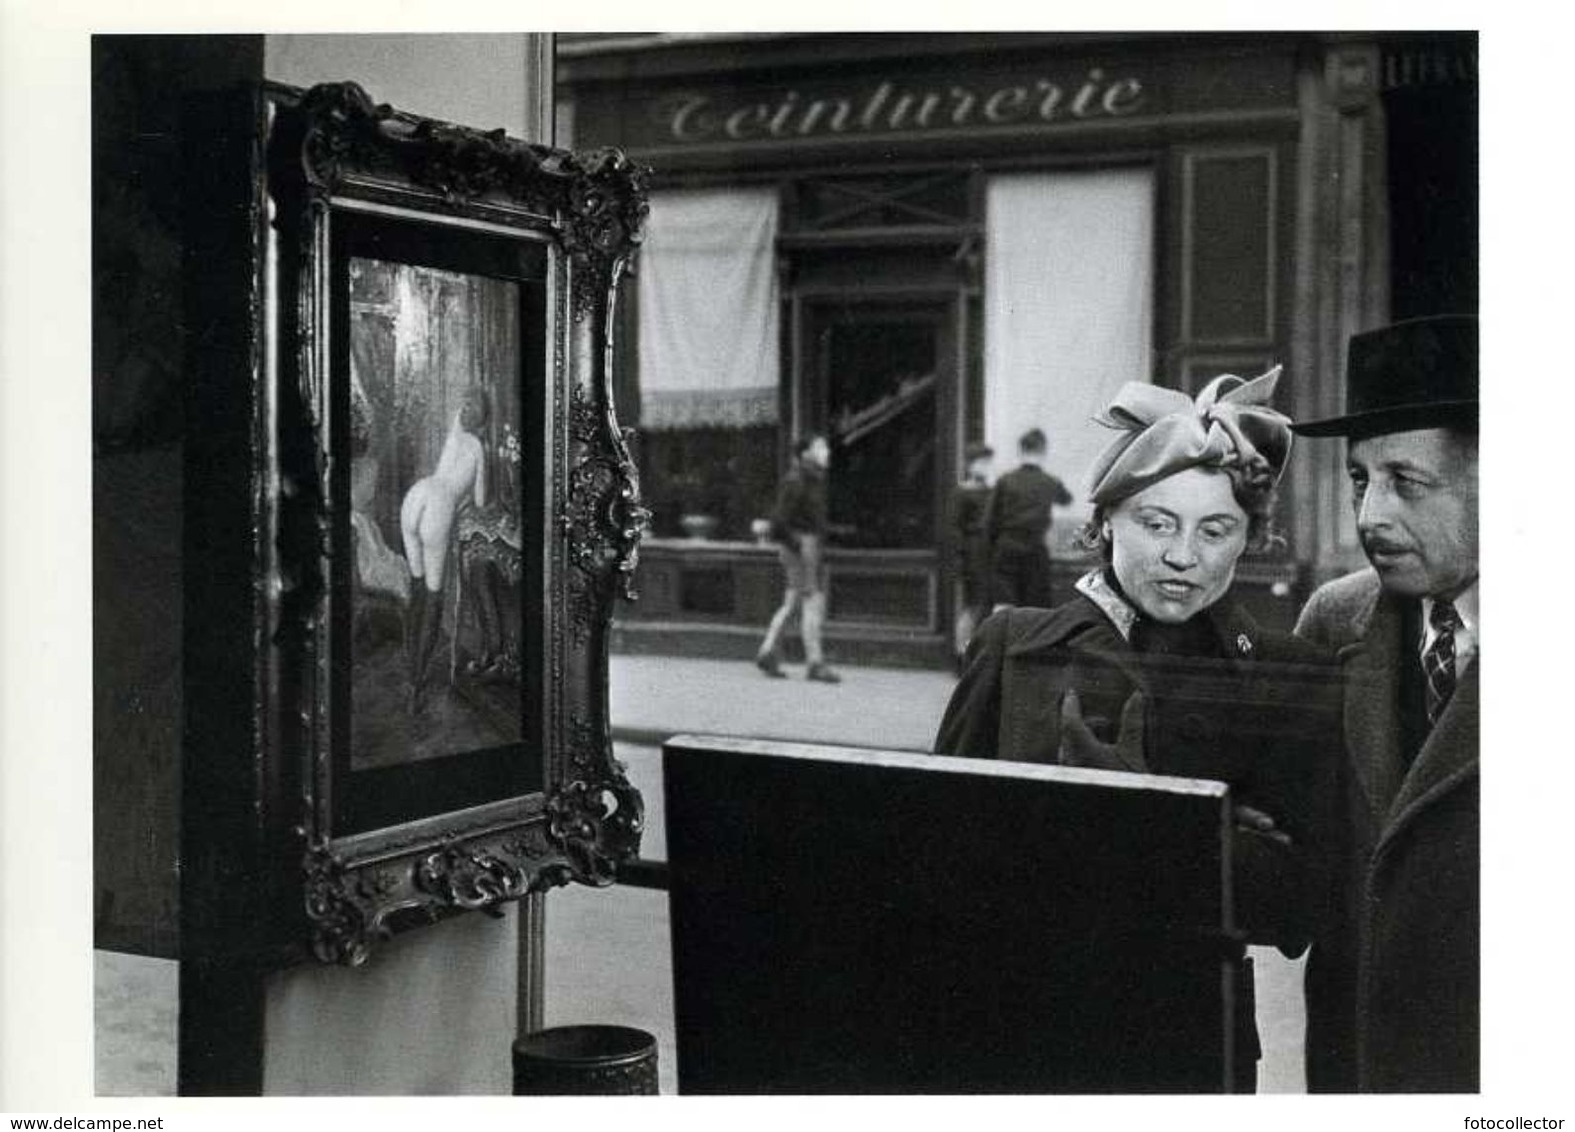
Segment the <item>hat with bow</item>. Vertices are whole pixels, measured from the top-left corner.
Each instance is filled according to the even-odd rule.
[[[1293,442],[1289,418],[1269,406],[1282,369],[1278,366],[1251,381],[1228,373],[1215,378],[1194,399],[1179,391],[1140,382],[1127,382],[1094,421],[1121,433],[1095,462],[1090,475],[1090,498],[1097,507],[1111,505],[1175,473],[1193,467],[1212,467],[1233,470],[1255,485],[1271,488],[1283,471]]]

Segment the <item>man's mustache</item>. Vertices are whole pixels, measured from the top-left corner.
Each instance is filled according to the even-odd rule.
[[[1361,542],[1364,549],[1367,553],[1402,553],[1411,550],[1410,544],[1390,540],[1377,536],[1361,536]]]

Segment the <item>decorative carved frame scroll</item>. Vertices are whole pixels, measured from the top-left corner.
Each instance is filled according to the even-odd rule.
[[[614,149],[576,154],[396,111],[349,82],[274,91],[267,147],[275,316],[269,397],[265,398],[267,563],[271,619],[270,753],[262,773],[281,814],[277,839],[295,940],[322,961],[360,965],[379,938],[469,908],[489,911],[533,891],[571,882],[610,885],[619,863],[637,854],[643,821],[642,800],[612,755],[607,718],[607,630],[616,596],[632,594],[639,540],[647,520],[625,430],[618,424],[610,382],[615,305],[620,279],[636,251],[646,210],[645,171]],[[418,227],[428,244],[453,239],[531,249],[543,268],[539,367],[541,404],[524,415],[541,426],[525,449],[541,470],[535,540],[526,522],[524,557],[539,587],[527,586],[534,657],[522,706],[517,757],[541,786],[374,828],[339,828],[336,794],[357,785],[345,762],[335,676],[349,654],[334,560],[349,518],[336,485],[350,461],[334,383],[343,381],[347,326],[334,324],[335,227]],[[444,785],[444,759],[393,771]]]

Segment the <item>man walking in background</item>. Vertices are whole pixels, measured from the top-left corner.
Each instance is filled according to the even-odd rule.
[[[1477,319],[1465,315],[1413,319],[1350,339],[1345,416],[1296,426],[1306,436],[1344,436],[1358,533],[1371,567],[1321,586],[1303,610],[1296,632],[1335,651],[1345,676],[1343,794],[1332,819],[1341,853],[1329,910],[1315,936],[1306,974],[1308,1087],[1313,1092],[1479,1092],[1480,887],[1479,838],[1478,366]]]
[[[1048,608],[1054,603],[1051,590],[1051,561],[1046,539],[1052,523],[1052,507],[1070,504],[1073,498],[1062,483],[1044,470],[1047,444],[1044,432],[1034,427],[1019,439],[1020,467],[1001,476],[993,492],[986,516],[985,526],[990,548],[991,600],[995,606],[1009,605]]]
[[[795,610],[801,609],[801,630],[807,664],[806,679],[837,684],[841,678],[824,661],[822,637],[826,605],[826,574],[824,560],[824,536],[827,523],[827,491],[826,476],[830,460],[830,446],[824,435],[807,436],[795,446],[795,462],[780,487],[772,519],[772,531],[786,576],[784,599],[772,619],[754,663],[769,676],[780,678],[787,674],[781,669],[780,640]]]

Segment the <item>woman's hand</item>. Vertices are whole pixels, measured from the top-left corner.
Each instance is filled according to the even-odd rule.
[[[1261,810],[1246,805],[1236,804],[1233,811],[1234,820],[1238,831],[1262,836],[1288,849],[1292,846],[1292,840],[1288,834],[1278,828],[1273,818]]]
[[[1114,743],[1105,743],[1094,735],[1082,717],[1080,699],[1076,690],[1069,690],[1063,698],[1061,706],[1061,737],[1058,762],[1062,765],[1142,773],[1148,773],[1143,740],[1145,701],[1141,691],[1134,691],[1122,709],[1119,730]]]

